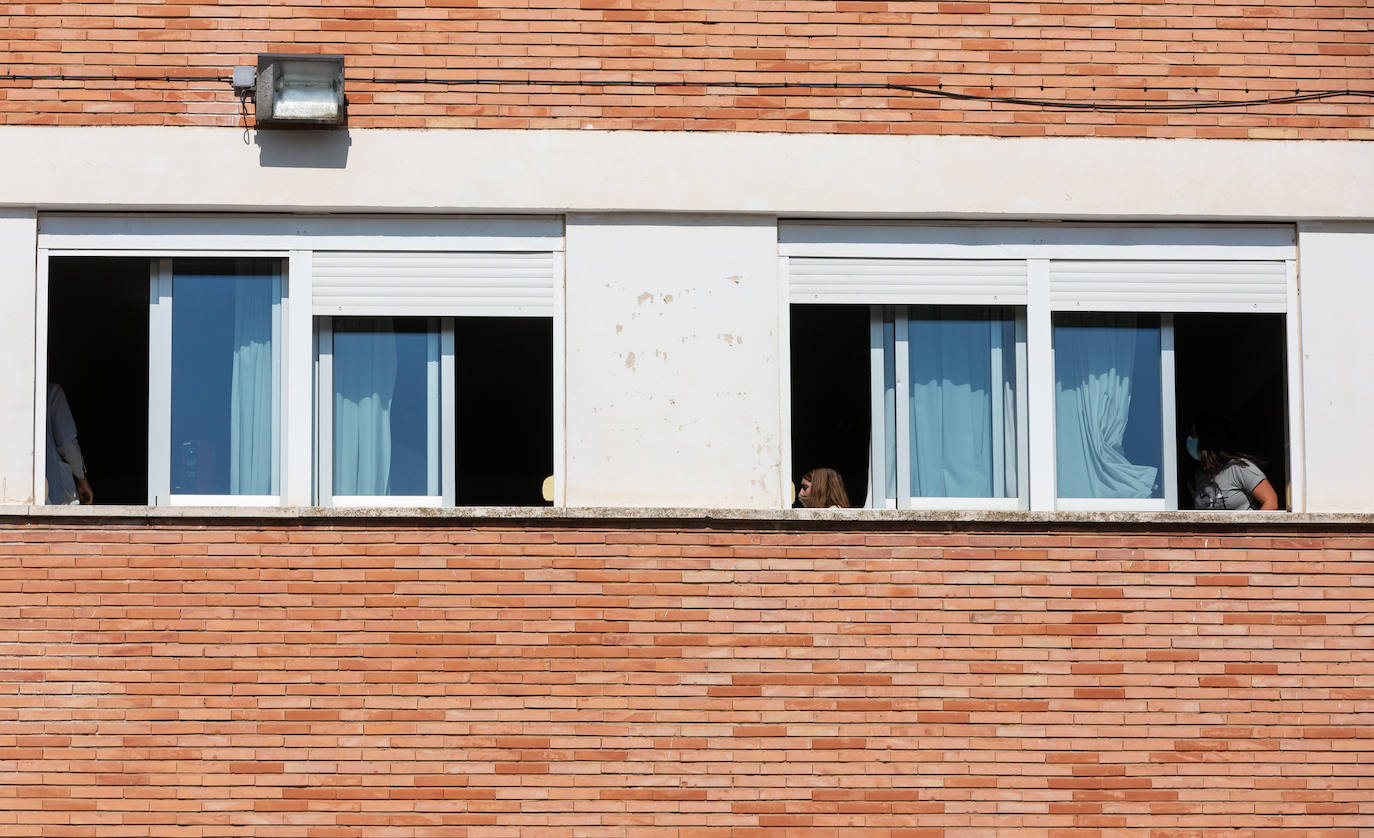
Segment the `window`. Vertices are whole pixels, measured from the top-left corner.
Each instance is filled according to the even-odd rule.
[[[1301,509],[1301,474],[1292,461],[1300,443],[1296,372],[1289,365],[1297,330],[1289,315],[1298,294],[1293,229],[1282,226],[1113,225],[1105,224],[1017,225],[797,221],[780,225],[780,248],[791,307],[791,446],[795,476],[812,467],[841,462],[843,453],[866,447],[868,508],[1151,510],[1189,508],[1198,467],[1184,443],[1195,422],[1214,428],[1263,471],[1283,503]],[[867,359],[855,359],[851,312],[868,312]],[[864,397],[869,429],[863,434],[833,418],[858,414],[851,403]],[[860,378],[869,383],[861,397],[849,385]]]
[[[40,335],[49,350],[39,358],[35,445],[44,451],[47,381],[63,384],[98,503],[301,505],[332,503],[359,505],[542,504],[562,492],[551,476],[562,443],[555,417],[560,321],[562,226],[560,218],[92,215],[54,213],[39,218]],[[35,486],[45,484],[47,457],[34,458]]]
[[[395,317],[317,317],[317,452],[317,499],[328,506],[547,505],[546,483],[553,473],[553,355],[551,318],[504,317],[411,318]]]
[[[1057,314],[1054,324],[1056,486],[1060,499],[1164,499],[1167,480],[1164,467],[1166,440],[1172,437],[1172,420],[1165,431],[1164,397],[1162,367],[1172,368],[1171,322],[1162,325],[1160,316],[1129,313]]]
[[[881,350],[881,405],[875,400],[873,439],[883,439],[881,453],[875,449],[874,474],[882,476],[884,506],[1017,506],[1022,469],[1017,453],[1025,448],[1018,438],[1019,401],[1018,354],[1024,357],[1024,329],[1011,308],[978,306],[874,306],[871,312],[871,338],[875,356]]]
[[[281,329],[282,267],[279,259],[163,259],[156,262],[154,310],[161,310],[152,338],[154,364],[162,368],[153,380],[165,384],[167,390],[153,393],[154,402],[168,405],[168,421],[155,426],[157,433],[167,432],[168,468],[165,491],[157,485],[165,479],[160,469],[149,476],[156,494],[173,497],[247,496],[275,503],[279,490],[280,457]]]
[[[282,311],[285,260],[266,258],[206,258],[54,257],[49,266],[48,380],[62,387],[72,408],[79,441],[98,503],[214,503],[277,504],[281,493]]]
[[[452,364],[452,323],[441,330],[439,318],[342,317],[320,319],[318,338],[319,391],[317,409],[321,456],[317,465],[320,503],[346,504],[435,505],[452,502],[451,436],[443,431],[453,427],[451,387],[445,399],[440,357]]]

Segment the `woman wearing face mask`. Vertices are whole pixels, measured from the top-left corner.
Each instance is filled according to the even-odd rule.
[[[1193,500],[1195,509],[1236,510],[1252,509],[1275,510],[1279,508],[1277,495],[1273,487],[1257,464],[1256,457],[1240,452],[1228,427],[1221,421],[1209,417],[1198,421],[1186,442],[1188,453],[1200,464],[1194,478]]]

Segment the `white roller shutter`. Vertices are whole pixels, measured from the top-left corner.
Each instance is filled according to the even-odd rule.
[[[422,316],[552,316],[557,260],[553,252],[339,252],[317,251],[313,255],[313,312],[324,315]]]
[[[1060,310],[1206,312],[1285,312],[1287,296],[1287,269],[1284,261],[1167,261],[1121,260],[1102,261],[1052,260],[1049,266],[1051,307]]]
[[[810,257],[793,257],[787,259],[791,303],[1019,305],[1025,305],[1027,297],[1027,271],[1025,260]]]

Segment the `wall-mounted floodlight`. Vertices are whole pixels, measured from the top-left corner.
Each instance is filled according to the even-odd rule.
[[[256,107],[256,124],[260,126],[283,125],[331,126],[344,124],[346,116],[346,99],[344,95],[344,62],[342,56],[259,54],[255,73],[251,67],[235,67],[233,85],[240,96],[254,95]]]

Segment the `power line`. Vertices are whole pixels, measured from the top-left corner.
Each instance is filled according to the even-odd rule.
[[[349,79],[356,83],[403,86],[474,87],[513,86],[534,87],[722,89],[735,90],[884,90],[952,100],[1003,104],[1051,110],[1103,112],[1189,112],[1295,104],[1341,98],[1360,98],[1374,100],[1374,90],[1341,89],[1312,91],[1256,98],[1184,102],[1164,100],[1125,102],[1108,100],[1063,100],[959,92],[946,89],[886,82],[828,82],[797,80],[776,82],[732,80],[703,81],[635,78],[609,79],[586,78],[576,79],[496,79],[487,77],[439,78],[415,77],[355,79]],[[87,75],[5,73],[0,80],[88,82],[212,82],[229,84],[231,77],[220,75]],[[464,71],[492,70],[500,68],[460,68]]]

